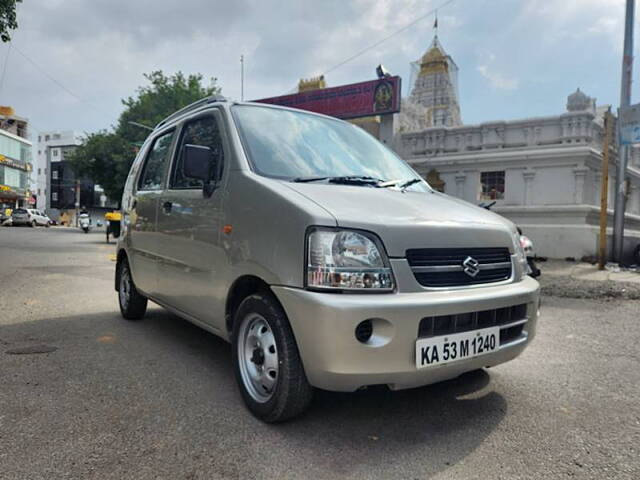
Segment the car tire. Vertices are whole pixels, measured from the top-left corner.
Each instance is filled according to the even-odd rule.
[[[30,225],[31,227],[35,227],[37,226],[37,222],[34,220],[33,220]]]
[[[140,294],[134,284],[129,265],[127,259],[123,259],[118,263],[117,273],[118,299],[121,315],[128,320],[139,320],[144,317],[147,307],[148,299]]]
[[[308,382],[292,330],[285,313],[277,301],[268,293],[258,293],[245,298],[236,311],[232,336],[232,351],[235,375],[244,402],[253,415],[268,423],[282,422],[301,414],[310,404],[313,394],[313,388]]]

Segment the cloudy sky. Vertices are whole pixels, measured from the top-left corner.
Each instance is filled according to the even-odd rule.
[[[29,118],[35,130],[72,129],[88,133],[114,124],[122,108],[120,99],[131,94],[144,80],[142,74],[159,68],[169,74],[179,70],[217,78],[225,96],[240,98],[240,54],[245,56],[245,99],[290,93],[300,78],[324,73],[343,60],[396,31],[445,2],[441,0],[234,0],[183,0],[179,2],[160,0],[25,0],[18,8],[19,29],[13,34],[13,48],[0,44],[0,67],[7,61],[5,77],[0,88],[0,104],[13,106],[18,114]],[[459,88],[463,122],[468,123],[554,114],[563,112],[567,94],[579,87],[598,99],[598,104],[618,103],[624,8],[624,0],[455,0],[439,10],[439,39],[459,67]],[[326,75],[330,86],[371,79],[378,62],[403,77],[405,91],[409,88],[410,64],[423,54],[433,38],[433,16],[429,16],[391,39]],[[633,88],[633,101],[640,101],[638,88]]]

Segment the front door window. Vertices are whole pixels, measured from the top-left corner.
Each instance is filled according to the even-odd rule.
[[[184,145],[192,145],[205,146],[211,149],[217,165],[222,166],[224,158],[221,135],[215,118],[211,116],[206,116],[187,123],[184,127],[179,147],[177,151],[177,160],[174,165],[170,187],[172,189],[202,189],[203,185],[202,180],[188,177],[184,174],[183,165],[183,151]],[[210,179],[220,178],[220,172],[211,172],[212,178]]]

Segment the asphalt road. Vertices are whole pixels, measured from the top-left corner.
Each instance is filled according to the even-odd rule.
[[[640,302],[619,300],[607,302],[546,297],[535,343],[520,357],[511,363],[430,387],[399,392],[378,389],[349,394],[319,392],[306,416],[282,425],[265,425],[251,416],[242,405],[232,374],[230,348],[225,342],[154,306],[142,323],[121,320],[113,287],[114,245],[105,245],[103,234],[64,229],[0,228],[0,479],[112,478],[117,479],[273,479],[296,478],[330,479],[505,478],[640,478]]]

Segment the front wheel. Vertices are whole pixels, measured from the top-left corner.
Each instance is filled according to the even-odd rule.
[[[37,226],[37,222],[34,220],[32,221],[30,226],[32,227],[36,227]]]
[[[268,293],[250,295],[240,305],[235,315],[232,339],[233,360],[236,378],[245,404],[254,415],[265,422],[280,422],[299,415],[308,407],[313,395],[313,389],[307,380],[292,330],[284,312],[276,300]]]
[[[130,269],[127,259],[122,259],[119,264],[117,269],[118,281],[118,293],[119,305],[122,316],[128,320],[137,320],[142,319],[146,311],[148,300],[140,294],[136,288],[132,278]]]

